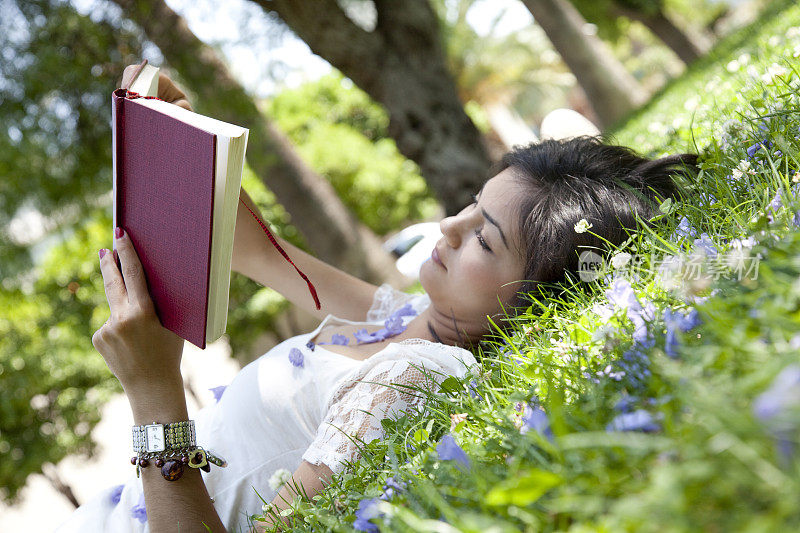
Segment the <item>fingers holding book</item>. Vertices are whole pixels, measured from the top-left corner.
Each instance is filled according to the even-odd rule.
[[[162,326],[156,312],[148,288],[143,269],[129,236],[121,231],[117,231],[115,242],[122,268],[121,273],[110,253],[104,249],[100,251],[100,264],[111,317],[93,334],[92,343],[105,360],[111,370],[129,394],[140,385],[152,386],[162,380],[171,380],[180,374],[180,361],[184,339]]]
[[[149,312],[154,310],[141,263],[129,237],[121,228],[116,228],[115,233],[115,251],[118,255],[121,271],[115,260],[102,261],[105,250],[101,251],[100,263],[103,276],[105,289],[112,317],[115,320],[126,313],[129,306]]]

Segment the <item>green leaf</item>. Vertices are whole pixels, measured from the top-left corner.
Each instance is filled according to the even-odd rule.
[[[520,477],[512,477],[498,484],[487,493],[485,500],[485,504],[496,506],[513,505],[526,506],[536,501],[548,491],[563,482],[562,478],[554,473],[537,469],[531,469]]]
[[[462,389],[461,385],[458,379],[453,376],[450,376],[444,380],[440,386],[440,390],[444,392],[449,393],[458,394]]]

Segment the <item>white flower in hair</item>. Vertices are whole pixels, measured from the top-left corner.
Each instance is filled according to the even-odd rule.
[[[574,231],[577,233],[583,233],[587,231],[589,229],[593,227],[594,226],[585,219],[581,219],[576,223],[574,227]]]
[[[281,486],[282,486],[292,477],[292,473],[287,469],[282,468],[275,471],[268,481],[270,488],[274,491],[278,491]]]
[[[629,253],[621,252],[612,256],[611,261],[612,266],[616,269],[622,268],[629,263],[632,257]]]

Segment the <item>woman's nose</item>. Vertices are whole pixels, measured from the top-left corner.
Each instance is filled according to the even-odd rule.
[[[457,216],[450,216],[442,219],[440,223],[440,230],[450,247],[456,248],[459,246],[461,237],[460,235]]]

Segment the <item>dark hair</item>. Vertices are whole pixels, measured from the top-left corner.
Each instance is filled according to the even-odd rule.
[[[608,144],[598,137],[578,137],[566,140],[549,140],[515,148],[504,156],[493,169],[492,175],[508,168],[513,169],[525,188],[517,205],[520,215],[518,227],[520,252],[525,259],[524,281],[511,305],[519,309],[531,293],[552,294],[552,285],[566,281],[569,273],[577,274],[580,251],[591,250],[602,256],[608,251],[608,244],[590,232],[577,233],[573,227],[579,220],[585,219],[592,224],[591,231],[616,246],[620,245],[637,226],[636,215],[646,221],[658,212],[659,205],[668,198],[678,199],[685,194],[683,189],[673,178],[674,173],[688,175],[696,168],[697,154],[672,155],[653,160],[640,156],[628,147]]]

